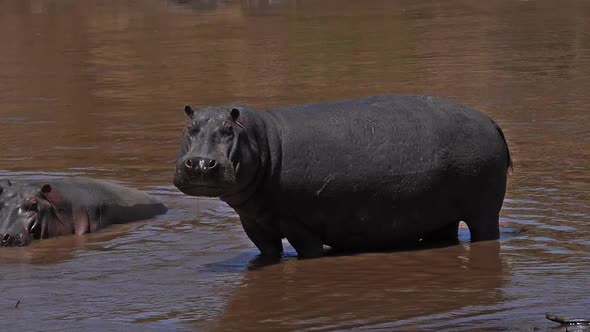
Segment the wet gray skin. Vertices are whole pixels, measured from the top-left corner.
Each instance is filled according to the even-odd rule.
[[[115,223],[122,223],[145,219],[166,212],[167,208],[163,204],[146,194],[134,189],[103,181],[84,178],[70,178],[61,180],[14,183],[8,180],[0,180],[0,246],[24,246],[30,244],[33,239],[41,239],[64,235],[89,233]]]
[[[510,154],[502,130],[491,118],[476,110],[445,99],[426,96],[398,95],[385,95],[327,103],[299,105],[278,109],[257,110],[238,105],[207,107],[194,112],[190,106],[184,108],[190,120],[184,130],[177,159],[174,183],[186,195],[218,197],[237,212],[246,233],[265,257],[277,258],[282,255],[282,238],[286,238],[302,258],[323,256],[323,245],[345,251],[387,250],[414,246],[423,240],[456,243],[459,222],[464,221],[469,228],[472,241],[491,240],[499,238],[499,215],[506,188],[507,172],[511,165]]]
[[[51,203],[47,200],[45,191],[51,191],[51,187],[48,185],[41,187],[14,185],[8,180],[1,180],[0,185],[0,246],[21,246],[28,245],[33,238],[40,238],[46,231],[48,225],[52,225],[58,222]]]
[[[186,158],[180,159],[174,179],[174,184],[183,192],[192,196],[208,196],[212,197],[229,196],[247,191],[255,177],[259,165],[258,152],[255,142],[251,141],[245,128],[238,120],[240,113],[237,108],[230,108],[227,113],[221,112],[194,112],[190,106],[185,106],[185,112],[191,119],[184,130],[182,143],[178,156],[209,156],[207,157]],[[240,167],[245,163],[249,167]]]

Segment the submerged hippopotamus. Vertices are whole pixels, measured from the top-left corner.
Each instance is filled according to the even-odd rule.
[[[445,99],[423,96],[401,95],[385,95],[331,103],[310,104],[277,109],[257,110],[244,106],[233,105],[203,108],[195,112],[190,106],[184,107],[190,121],[184,130],[176,165],[174,185],[185,194],[195,196],[217,196],[236,211],[247,234],[265,257],[279,257],[282,252],[282,238],[286,238],[301,257],[315,257],[323,254],[323,245],[338,249],[359,251],[393,249],[416,244],[425,240],[457,240],[458,223],[463,220],[469,228],[472,241],[497,239],[499,235],[499,214],[505,194],[508,168],[512,166],[509,150],[501,129],[493,120],[478,111]]]
[[[0,246],[22,246],[30,244],[33,238],[40,239],[70,234],[81,234],[93,232],[114,223],[122,223],[144,219],[166,212],[167,208],[162,203],[142,192],[115,184],[88,178],[68,178],[60,180],[44,180],[14,183],[8,180],[0,180]]]

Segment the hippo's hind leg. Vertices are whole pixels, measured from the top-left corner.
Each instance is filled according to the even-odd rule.
[[[303,224],[294,220],[289,220],[280,222],[282,232],[289,242],[297,252],[299,258],[315,258],[323,256],[323,242],[319,235],[314,233]]]
[[[424,242],[432,242],[436,243],[441,242],[441,243],[454,242],[458,241],[458,231],[459,221],[454,221],[447,224],[436,231],[428,234],[424,237]]]
[[[467,210],[463,215],[463,220],[467,225],[469,229],[472,242],[488,240],[495,240],[499,238],[499,214],[502,207],[506,189],[506,180],[507,174],[502,162],[499,166],[492,166],[485,171],[481,171],[479,181],[474,180],[472,190],[467,192],[468,196],[464,205]]]
[[[260,251],[265,258],[276,259],[280,259],[283,252],[281,237],[279,232],[273,227],[269,227],[269,223],[268,220],[261,220],[261,222],[257,222],[257,220],[244,217],[240,217],[242,225],[247,235]]]
[[[469,218],[466,218],[465,222],[469,228],[471,240],[473,242],[478,241],[491,240],[495,240],[499,238],[499,212],[494,212],[492,213],[482,213],[481,215],[473,216]]]

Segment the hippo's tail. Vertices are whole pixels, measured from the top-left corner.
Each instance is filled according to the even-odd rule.
[[[504,142],[506,148],[507,160],[507,172],[509,168],[512,172],[513,170],[513,163],[510,154],[509,148],[504,134],[502,130],[498,124],[493,120],[492,121]]]

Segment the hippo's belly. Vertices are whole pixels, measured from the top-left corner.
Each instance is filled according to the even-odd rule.
[[[489,118],[474,110],[441,100],[406,96],[402,97],[378,97],[325,105],[316,105],[277,111],[275,115],[281,125],[280,154],[277,181],[268,198],[276,201],[274,214],[284,222],[297,223],[315,235],[320,235],[324,244],[340,248],[373,249],[397,247],[401,242],[416,241],[424,235],[454,224],[481,209],[494,210],[503,196],[507,161],[505,144],[495,125]]]
[[[427,234],[435,231],[450,222],[461,218],[461,205],[463,198],[460,191],[450,191],[445,189],[445,183],[433,183],[433,185],[413,192],[399,192],[400,187],[391,186],[388,190],[383,190],[368,192],[353,192],[347,191],[331,192],[327,185],[317,196],[317,191],[307,194],[300,191],[277,194],[273,214],[281,222],[297,223],[320,237],[325,245],[340,249],[385,249],[414,244]]]

